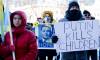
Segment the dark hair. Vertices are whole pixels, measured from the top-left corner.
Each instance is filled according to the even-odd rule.
[[[27,23],[27,25],[29,25],[33,26],[33,24],[31,23]]]
[[[87,15],[91,16],[90,12],[86,10],[85,11],[84,9],[83,14],[89,14]]]
[[[27,23],[26,25],[26,29],[31,30],[33,25],[32,23]]]

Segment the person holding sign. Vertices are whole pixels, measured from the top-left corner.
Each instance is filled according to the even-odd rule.
[[[86,20],[94,20],[95,18],[96,17],[92,17],[90,12],[86,10],[84,10],[83,13],[83,18]]]
[[[2,46],[2,53],[1,52],[0,54],[2,54],[3,58],[4,56],[4,60],[13,60],[12,57],[12,51],[16,52],[15,53],[15,59],[18,60],[35,60],[35,59],[37,55],[37,47],[36,38],[34,33],[30,31],[25,28],[26,24],[26,17],[24,12],[20,11],[16,11],[12,13],[11,14],[10,16],[11,28],[13,39],[13,41],[14,45],[11,45],[11,40],[10,42],[11,36],[10,38],[10,34],[8,31],[5,35],[5,40],[3,45]]]
[[[90,58],[91,56],[91,60],[98,60],[97,59],[97,49],[92,49],[94,50],[87,50],[87,60],[90,60]],[[83,11],[84,19],[87,20],[95,20],[95,18],[91,16],[91,13],[89,11],[85,10]]]
[[[58,21],[61,22],[74,21],[78,21],[83,20],[82,16],[79,5],[76,1],[72,1],[69,5],[68,10],[67,10],[64,18]],[[86,60],[87,59],[87,55],[86,51],[75,51],[71,52],[72,51],[68,52],[60,52],[60,59],[63,60]],[[57,42],[57,37],[55,38],[54,38]],[[60,37],[58,37],[58,38],[59,38]]]
[[[55,23],[56,22],[53,18],[53,13],[50,11],[44,11],[43,14],[43,18],[42,18],[45,24],[46,23]]]
[[[37,60],[38,60],[39,57],[39,60],[46,60],[46,56],[48,59],[49,60],[53,60],[53,56],[56,56],[56,49],[54,49],[54,44],[52,42],[52,37],[54,33],[54,31],[52,23],[54,23],[53,20],[54,22],[53,17],[53,13],[50,11],[44,11],[42,19],[43,19],[44,23],[39,23],[39,27],[38,25],[39,29],[39,35],[37,39],[38,39],[38,43],[39,49]]]

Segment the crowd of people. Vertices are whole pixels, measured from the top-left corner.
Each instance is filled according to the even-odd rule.
[[[53,57],[56,57],[55,60],[90,60],[90,56],[91,58],[91,60],[97,60],[97,49],[93,50],[76,51],[70,52],[57,52],[56,49],[50,49],[48,48],[44,49],[40,49],[38,48],[42,46],[43,45],[39,44],[40,43],[45,43],[53,45],[55,45],[59,39],[60,38],[53,33],[55,32],[53,28],[52,29],[52,24],[56,23],[57,19],[56,21],[53,17],[53,15],[52,11],[44,11],[42,15],[42,17],[37,18],[37,22],[35,24],[36,26],[35,27],[39,26],[39,23],[42,27],[44,23],[46,25],[42,28],[41,29],[41,33],[42,31],[41,36],[43,37],[36,36],[35,31],[34,24],[32,23],[27,23],[26,21],[27,19],[25,13],[22,11],[16,11],[10,14],[11,29],[13,42],[15,44],[11,44],[11,41],[10,32],[7,32],[4,37],[4,42],[2,42],[1,33],[0,36],[0,60],[13,60],[12,52],[15,52],[15,59],[18,60],[53,60]],[[90,12],[86,10],[82,11],[84,12],[82,13],[79,5],[78,2],[74,1],[72,1],[69,5],[68,9],[65,13],[65,14],[64,18],[60,19],[59,22],[76,21],[91,20],[95,20],[95,17],[92,17]],[[39,42],[38,44],[37,42],[38,42]],[[49,58],[46,58],[47,57]]]

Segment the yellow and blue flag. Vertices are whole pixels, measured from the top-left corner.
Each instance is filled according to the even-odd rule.
[[[3,41],[4,35],[4,11],[3,2],[4,1],[0,0],[0,33]]]
[[[2,37],[2,40],[4,40],[4,36],[6,32],[10,30],[9,27],[10,27],[9,24],[11,23],[8,22],[10,13],[8,7],[3,0],[0,0],[0,33]]]

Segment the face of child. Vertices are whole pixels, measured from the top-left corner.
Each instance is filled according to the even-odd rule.
[[[19,27],[20,26],[22,21],[20,16],[16,14],[17,15],[14,15],[13,19],[13,23],[15,27]]]
[[[52,18],[48,15],[50,14],[46,14],[44,18],[45,22],[46,22],[50,23],[51,19]]]

